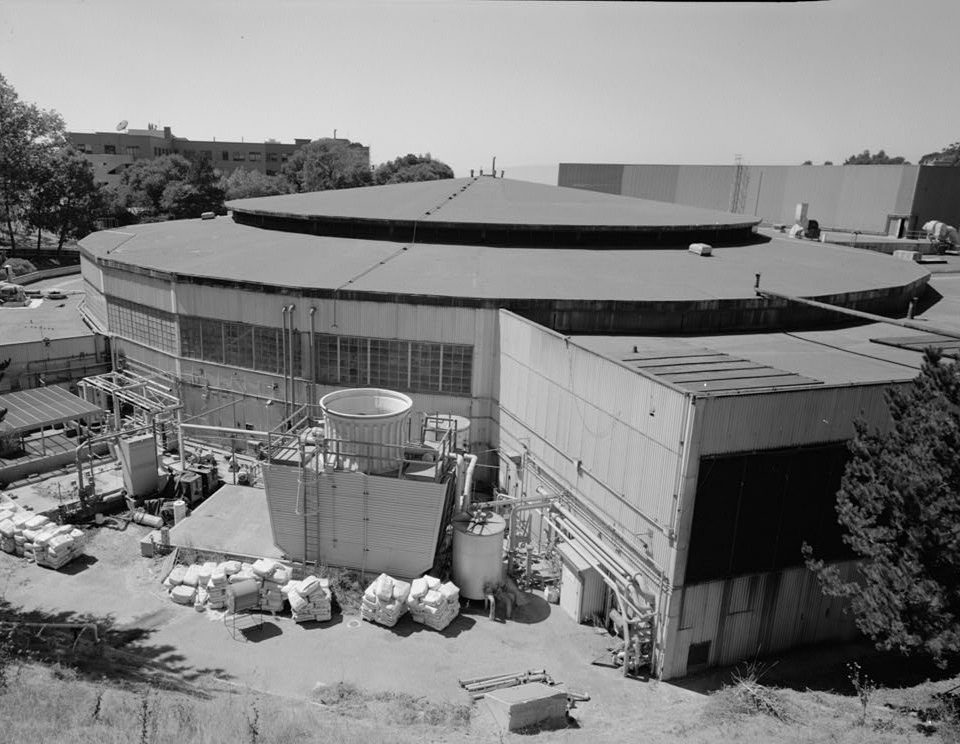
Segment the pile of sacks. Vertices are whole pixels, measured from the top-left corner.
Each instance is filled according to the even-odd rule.
[[[82,553],[84,532],[69,525],[57,525],[45,516],[18,509],[12,505],[5,505],[0,511],[0,549],[6,552],[24,557],[41,565],[58,569],[70,562]]]
[[[256,580],[259,586],[259,609],[275,613],[283,610],[285,598],[282,588],[291,581],[292,569],[272,560],[262,559],[252,563],[233,561],[196,563],[188,565],[177,564],[162,583],[169,589],[171,598],[175,603],[194,606],[199,612],[206,609],[223,610],[227,608],[227,590],[230,584],[248,580]]]
[[[451,582],[441,583],[439,579],[430,576],[426,576],[413,581],[407,602],[409,610],[414,621],[425,625],[436,630],[443,630],[459,615],[459,588]]]
[[[285,597],[281,589],[292,579],[292,570],[276,561],[268,559],[259,559],[252,565],[251,569],[254,575],[260,582],[260,610],[271,612],[275,614],[283,610]]]
[[[400,617],[407,611],[407,602],[412,584],[394,579],[386,574],[382,574],[366,589],[361,605],[361,617],[367,621],[374,622],[389,627],[395,626]]]
[[[289,602],[293,619],[298,623],[313,621],[323,622],[332,619],[332,597],[328,579],[309,576],[301,581],[290,581],[280,589]]]

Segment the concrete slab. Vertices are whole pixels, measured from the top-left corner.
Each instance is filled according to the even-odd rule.
[[[224,485],[193,511],[191,515],[170,530],[170,542],[172,546],[222,553],[278,559],[282,557],[280,550],[274,545],[265,492],[262,488],[234,485]]]

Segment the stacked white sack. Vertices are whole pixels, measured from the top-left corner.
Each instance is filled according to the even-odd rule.
[[[252,566],[253,573],[261,582],[259,603],[261,610],[268,611],[275,613],[282,611],[285,598],[280,588],[290,580],[291,574],[290,570],[273,560],[267,559],[259,559]]]
[[[427,576],[413,581],[407,603],[414,621],[428,626],[436,630],[444,630],[458,615],[460,610],[459,601],[459,589],[451,582],[441,584],[440,580],[434,577]]]
[[[309,576],[301,581],[289,581],[281,590],[290,603],[292,616],[295,622],[299,623],[311,621],[323,622],[332,619],[332,596],[328,579]]]
[[[35,541],[38,535],[47,527],[53,524],[50,519],[42,515],[33,515],[30,519],[25,522],[22,529],[23,542],[22,555],[32,561],[35,561],[36,544]]]
[[[224,568],[225,564],[221,563],[213,570],[207,583],[208,605],[211,609],[220,610],[225,610],[227,603],[226,594],[226,590],[229,585],[228,577]]]
[[[394,626],[402,615],[407,611],[406,601],[409,595],[411,585],[406,582],[396,580],[386,574],[381,574],[366,590],[361,603],[361,617],[366,620],[390,627]]]
[[[59,569],[72,561],[82,554],[84,542],[84,533],[79,529],[66,525],[49,527],[42,531],[35,539],[34,555],[37,564],[55,569]]]
[[[24,511],[19,511],[12,516],[11,520],[14,526],[14,534],[13,538],[15,543],[14,553],[19,556],[24,556],[24,550],[25,538],[23,532],[27,523],[37,515]]]
[[[18,510],[16,506],[12,504],[4,504],[0,509],[0,550],[13,554],[16,552],[16,544],[14,539],[17,529],[13,521],[13,517],[17,514]]]

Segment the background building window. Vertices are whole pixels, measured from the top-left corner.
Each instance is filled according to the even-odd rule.
[[[262,158],[262,153],[258,152],[249,152],[249,161],[260,161]]]
[[[126,154],[135,157],[135,158],[139,156],[139,150],[140,150],[139,146],[126,146],[125,151]]]
[[[232,157],[233,161],[245,161],[245,155],[243,152],[235,151]]]
[[[229,151],[221,151],[221,160],[224,161],[228,161],[229,159]]]
[[[108,154],[115,155],[116,153],[116,145],[104,145],[104,154]]]

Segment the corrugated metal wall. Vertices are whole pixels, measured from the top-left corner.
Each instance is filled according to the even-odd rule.
[[[746,658],[778,652],[797,645],[830,640],[847,640],[857,637],[857,632],[852,615],[844,612],[845,601],[823,596],[815,574],[804,567],[796,567],[779,572],[747,576],[684,587],[673,592],[671,606],[671,630],[663,676],[668,679],[686,675],[689,650],[692,644],[710,642],[708,666],[729,665]],[[842,576],[847,580],[855,574],[854,562],[840,564]]]
[[[889,425],[889,416],[883,395],[887,385],[829,387],[739,395],[708,397],[698,400],[697,407],[702,429],[699,441],[701,456],[809,445],[847,440],[853,436],[853,421],[860,416],[872,427],[884,428]]]
[[[503,310],[501,314],[501,389],[500,393],[501,441],[506,448],[521,453],[526,445],[533,456],[606,516],[623,534],[649,540],[654,560],[668,571],[673,558],[667,534],[674,516],[687,396],[591,352],[544,328]]]
[[[412,578],[432,568],[448,485],[339,472],[318,474],[307,471],[302,485],[299,468],[279,465],[265,465],[263,469],[268,505],[275,544],[294,560],[319,561],[328,565],[347,567],[371,573],[386,572],[396,577]]]
[[[928,213],[921,205],[935,202],[938,194],[955,194],[957,189],[938,182],[936,189],[920,187],[939,174],[917,176],[932,169],[906,165],[834,166],[785,166],[745,165],[743,175],[743,213],[759,215],[767,223],[792,223],[797,203],[809,203],[808,217],[817,220],[822,227],[880,232],[885,229],[887,214]],[[729,212],[736,176],[736,165],[615,165],[561,164],[558,179],[559,185],[671,202]],[[960,207],[942,208],[933,211],[960,214]],[[622,175],[619,189],[614,186],[617,172]],[[945,221],[947,216],[931,216]]]
[[[107,296],[120,298],[169,312],[173,312],[172,282],[130,272],[126,272],[111,268],[102,269],[104,291]]]

